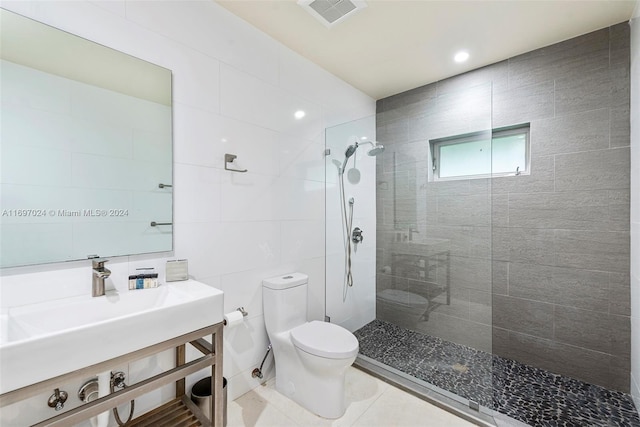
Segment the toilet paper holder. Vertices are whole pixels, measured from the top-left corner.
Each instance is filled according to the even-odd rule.
[[[239,307],[235,310],[238,311],[242,314],[243,317],[247,317],[248,316],[248,312],[243,308],[245,307]],[[226,327],[227,323],[226,318],[224,321],[223,319],[223,323]]]

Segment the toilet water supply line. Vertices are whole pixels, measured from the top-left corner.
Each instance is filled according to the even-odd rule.
[[[110,382],[110,389],[111,393],[115,392],[115,388],[122,389],[128,387],[124,381],[124,375],[121,371],[115,374],[112,374]],[[124,426],[130,422],[133,417],[134,412],[135,408],[135,400],[130,400],[130,406],[129,415],[126,421],[123,422],[120,418],[119,413],[117,407],[113,407],[113,414],[116,421],[119,426]]]
[[[340,181],[341,211],[342,221],[344,226],[343,230],[343,234],[345,250],[345,279],[343,285],[343,302],[345,302],[347,296],[348,288],[353,286],[353,278],[351,268],[351,254],[352,250],[351,245],[351,231],[353,220],[354,205],[355,201],[352,196],[349,200],[349,212],[348,214],[345,200],[344,173],[339,173]]]
[[[83,402],[87,403],[114,392],[118,389],[123,389],[127,386],[124,381],[125,377],[124,372],[118,372],[114,373],[108,371],[98,374],[97,377],[86,382],[80,389],[78,396]],[[109,410],[90,418],[91,427],[107,427],[109,420]],[[112,411],[116,421],[119,426],[124,426],[132,420],[135,406],[135,401],[131,399],[130,404],[129,416],[126,421],[122,421],[119,415],[117,407],[114,407]]]
[[[255,368],[252,372],[252,377],[255,378],[263,379],[263,374],[262,370],[264,366],[266,360],[269,354],[272,349],[272,344],[270,343],[267,348],[266,353],[261,363],[259,368]]]

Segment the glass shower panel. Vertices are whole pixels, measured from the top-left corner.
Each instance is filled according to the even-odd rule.
[[[385,155],[377,158],[376,181],[377,222],[376,319],[357,331],[363,359],[392,369],[443,394],[465,402],[472,401],[487,407],[492,407],[492,329],[491,292],[492,273],[491,252],[491,141],[489,136],[472,148],[476,154],[463,153],[454,166],[456,178],[437,180],[435,143],[465,135],[491,135],[491,84],[485,84],[458,90],[421,90],[421,96],[409,95],[405,103],[398,94],[390,106],[381,105],[376,121],[378,142],[386,146]],[[471,177],[480,174],[485,177]]]
[[[427,264],[426,279],[417,280],[407,277],[407,285],[410,292],[418,289],[429,302],[427,310],[416,330],[437,339],[437,346],[443,350],[434,354],[429,363],[429,381],[436,386],[487,407],[492,407],[492,322],[491,299],[492,268],[491,255],[491,181],[489,177],[461,179],[446,181],[434,181],[432,169],[426,184],[425,239],[421,243],[426,246],[424,252]],[[430,140],[470,133],[491,134],[491,84],[486,84],[438,96],[436,100],[436,117],[432,122],[426,139]],[[480,147],[476,147],[476,163],[485,168],[491,161],[491,137],[484,139]],[[475,174],[476,170],[470,165],[467,176]],[[491,174],[491,167],[482,171]]]
[[[376,157],[371,155],[378,152],[372,150],[376,142],[375,136],[375,115],[325,129],[326,216],[326,314],[332,323],[338,324],[353,332],[375,319],[376,205]],[[362,241],[355,244],[350,238],[356,228],[361,231]],[[350,157],[346,156],[347,149],[351,152]],[[351,225],[347,231],[347,221]],[[377,157],[385,156],[381,152]],[[351,280],[346,280],[349,273]]]

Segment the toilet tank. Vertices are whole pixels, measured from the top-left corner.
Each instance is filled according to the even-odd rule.
[[[268,333],[276,333],[291,329],[307,322],[307,298],[308,276],[301,273],[291,273],[263,280],[263,307],[265,319],[265,326]]]

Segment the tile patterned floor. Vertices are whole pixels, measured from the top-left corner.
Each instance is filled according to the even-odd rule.
[[[467,347],[403,328],[387,322],[375,320],[354,333],[359,339],[362,354],[436,386],[472,400],[533,426],[640,426],[640,418],[629,395],[580,381]]]
[[[335,420],[329,420],[316,416],[276,391],[274,380],[269,380],[266,384],[255,389],[228,404],[228,427],[241,427],[321,426],[386,427],[394,426],[403,427],[433,426],[470,427],[472,424],[454,415],[413,396],[352,367],[347,373],[346,382],[346,390],[347,410],[344,416]]]

